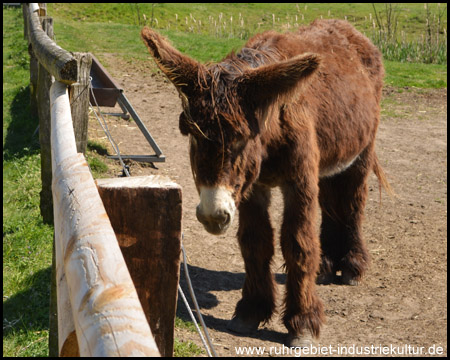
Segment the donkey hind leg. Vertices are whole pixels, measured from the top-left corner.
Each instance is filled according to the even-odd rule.
[[[320,245],[316,229],[318,187],[313,183],[303,187],[295,185],[282,187],[285,203],[284,217],[281,232],[281,247],[284,258],[287,273],[286,286],[286,292],[283,317],[283,321],[288,331],[287,345],[293,347],[301,347],[308,346],[312,343],[313,337],[319,338],[320,328],[325,319],[323,305],[316,292],[316,277],[320,262]]]
[[[272,259],[274,252],[274,236],[268,211],[270,203],[270,189],[264,186],[254,185],[252,193],[248,199],[243,201],[239,208],[239,223],[238,238],[242,255],[245,263],[246,276],[242,292],[242,298],[237,304],[233,318],[228,325],[228,329],[240,333],[247,333],[256,331],[261,322],[266,322],[270,319],[275,308],[276,285],[270,269]]]
[[[368,267],[369,263],[369,255],[361,234],[361,226],[364,208],[367,196],[367,177],[370,172],[373,150],[371,146],[361,153],[358,159],[345,171],[332,177],[320,179],[319,185],[320,189],[319,199],[322,212],[321,234],[322,262],[317,282],[323,284],[337,281],[336,272],[342,270],[341,283],[349,285],[357,285]]]

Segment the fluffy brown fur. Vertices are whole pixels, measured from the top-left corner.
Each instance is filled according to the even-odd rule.
[[[240,211],[238,238],[245,264],[246,276],[241,300],[237,304],[235,315],[246,325],[269,320],[275,308],[275,287],[270,265],[274,250],[273,232],[268,211],[271,186],[281,186],[285,207],[280,239],[287,275],[283,321],[290,335],[299,336],[308,332],[318,337],[324,319],[323,306],[316,293],[315,284],[318,271],[322,279],[334,279],[337,270],[342,270],[342,281],[352,284],[360,280],[368,266],[369,256],[361,236],[361,225],[367,193],[366,178],[372,169],[385,187],[387,183],[374,151],[375,137],[379,121],[381,91],[384,72],[379,50],[347,22],[336,20],[319,20],[292,33],[281,34],[271,31],[259,34],[250,39],[239,53],[232,53],[217,64],[203,65],[180,53],[154,31],[144,27],[142,36],[157,64],[178,89],[184,110],[180,117],[180,132],[191,137],[190,156],[196,185],[213,186],[222,185],[234,190],[233,197]],[[320,237],[314,228],[319,205],[323,215]]]

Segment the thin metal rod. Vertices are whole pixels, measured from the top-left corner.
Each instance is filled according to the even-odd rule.
[[[123,92],[121,92],[118,99],[119,104],[122,108],[122,104],[123,105],[135,121],[138,126],[145,137],[154,150],[157,156],[159,156],[163,153],[159,147],[137,114],[134,109],[131,105]]]
[[[201,338],[203,344],[207,352],[209,357],[212,357],[210,350],[205,340],[201,331],[193,314],[188,302],[180,285],[178,283],[178,289],[183,300],[191,318]]]
[[[187,266],[187,262],[184,247],[182,243],[181,247],[183,256],[183,260],[185,272],[185,276],[187,280],[190,293],[193,302],[197,313],[197,316],[202,326],[206,336],[207,340],[212,352],[214,357],[217,357],[214,347],[210,338],[209,335],[207,328],[205,324],[198,305],[193,289],[188,270]]]

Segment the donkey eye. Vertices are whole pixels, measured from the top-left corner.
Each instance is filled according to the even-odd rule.
[[[240,139],[241,140],[237,140],[232,143],[231,146],[234,151],[241,151],[245,147],[246,143],[244,140]]]
[[[179,128],[182,135],[188,135],[189,133],[189,127],[187,124],[187,117],[185,113],[183,111],[180,115],[179,120]]]

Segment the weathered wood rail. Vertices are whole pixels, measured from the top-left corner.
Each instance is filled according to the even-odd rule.
[[[53,178],[53,187],[55,231],[56,276],[58,287],[58,305],[59,343],[60,355],[72,355],[76,354],[72,346],[73,332],[76,328],[79,356],[157,356],[159,353],[130,275],[119,247],[117,240],[93,179],[83,155],[76,152],[67,86],[57,81],[51,86],[51,98]]]
[[[136,178],[104,179],[95,183],[83,155],[87,141],[87,125],[89,100],[88,79],[91,62],[91,53],[69,53],[53,42],[53,20],[45,15],[45,4],[23,4],[25,35],[29,42],[30,64],[31,110],[35,104],[39,125],[43,188],[41,194],[41,213],[45,222],[54,222],[55,227],[53,257],[49,347],[51,356],[169,356],[173,354],[173,338],[181,248],[181,188],[166,178],[157,176]]]

